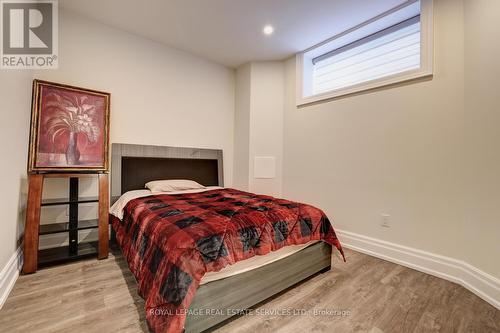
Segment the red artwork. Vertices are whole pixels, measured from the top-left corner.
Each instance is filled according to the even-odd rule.
[[[109,102],[109,94],[74,87],[66,86],[35,80],[34,87],[34,98],[30,154],[30,171],[43,170],[107,170]]]

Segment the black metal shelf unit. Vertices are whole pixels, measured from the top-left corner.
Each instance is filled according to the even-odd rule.
[[[79,197],[79,178],[72,176],[69,180],[69,198],[57,199],[46,199],[42,200],[41,206],[69,205],[69,221],[65,223],[57,223],[42,225],[39,228],[39,235],[44,235],[60,233],[69,233],[69,245],[53,248],[38,250],[38,266],[45,266],[62,262],[96,255],[98,251],[97,242],[92,242],[78,243],[78,230],[98,229],[98,219],[86,220],[78,220],[78,208],[80,203],[99,203],[98,197]]]
[[[46,206],[65,205],[77,203],[91,203],[98,202],[98,197],[83,197],[73,201],[69,198],[48,199],[43,199],[41,204],[42,208],[44,206]]]

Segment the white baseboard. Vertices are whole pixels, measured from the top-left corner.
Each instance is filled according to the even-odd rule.
[[[432,275],[442,278],[461,285],[500,310],[500,280],[497,278],[463,261],[427,252],[385,241],[342,230],[335,230],[343,246],[357,251],[395,263]]]
[[[0,309],[2,308],[14,285],[20,273],[22,266],[23,257],[22,256],[22,249],[20,246],[15,253],[11,257],[8,262],[5,266],[0,273]]]

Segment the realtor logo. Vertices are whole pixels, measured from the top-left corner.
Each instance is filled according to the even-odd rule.
[[[58,36],[57,32],[58,24],[58,9],[56,0],[42,0],[38,1],[30,0],[1,0],[1,36],[2,40],[1,45],[1,69],[53,69],[57,68],[58,62],[57,56],[58,46]]]

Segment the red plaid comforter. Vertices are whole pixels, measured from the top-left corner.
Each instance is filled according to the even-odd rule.
[[[172,195],[155,195],[132,200],[125,206],[123,221],[113,217],[112,222],[118,242],[133,274],[137,279],[139,293],[146,301],[146,317],[150,329],[155,332],[182,332],[187,311],[203,276],[207,272],[218,271],[227,265],[258,255],[264,255],[288,245],[304,244],[313,240],[322,240],[334,246],[342,253],[342,248],[326,215],[319,209],[308,205],[262,195],[257,195],[232,189],[219,189],[200,193]]]

